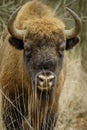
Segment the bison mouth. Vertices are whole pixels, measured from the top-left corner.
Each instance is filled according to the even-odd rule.
[[[42,86],[37,86],[37,88],[43,92],[46,91],[50,91],[51,90],[51,86],[44,86],[46,87]]]
[[[56,80],[56,77],[54,73],[50,71],[43,71],[39,72],[36,76],[35,80],[36,84],[35,86],[38,88],[36,89],[42,92],[49,92],[50,91],[54,88]]]

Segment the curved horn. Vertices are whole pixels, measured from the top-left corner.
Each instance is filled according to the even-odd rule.
[[[9,32],[13,37],[18,39],[23,40],[23,36],[25,35],[25,30],[20,30],[16,28],[14,23],[17,15],[21,7],[17,8],[17,9],[11,16],[8,22],[8,23],[7,27]]]
[[[81,29],[81,20],[79,16],[72,10],[70,8],[66,7],[66,9],[73,17],[75,21],[75,27],[69,30],[65,30],[64,32],[66,37],[66,39],[70,39],[76,37],[74,36],[78,35]]]

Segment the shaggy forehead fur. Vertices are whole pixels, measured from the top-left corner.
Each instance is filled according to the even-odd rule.
[[[38,19],[27,21],[26,21],[24,26],[26,27],[23,27],[27,29],[26,37],[37,40],[38,38],[39,40],[45,38],[49,40],[57,42],[62,39],[64,39],[64,28],[63,24],[57,20],[50,18],[52,19],[45,18],[47,19]],[[59,24],[57,23],[59,22]]]
[[[57,18],[53,17],[51,9],[45,5],[40,2],[36,1],[31,1],[33,2],[30,2],[24,5],[19,12],[17,16],[16,21],[15,23],[17,28],[22,29],[26,29],[27,31],[26,36],[23,37],[28,37],[28,38],[36,40],[45,38],[50,40],[53,41],[55,40],[55,43],[57,40],[57,42],[63,38],[64,40],[64,25],[62,21]]]

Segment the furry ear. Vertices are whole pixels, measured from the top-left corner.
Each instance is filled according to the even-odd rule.
[[[9,43],[17,49],[21,50],[24,49],[24,45],[23,41],[12,37],[9,37]]]
[[[70,39],[66,40],[66,50],[72,49],[75,45],[79,43],[80,39],[80,37],[78,35],[77,37]]]

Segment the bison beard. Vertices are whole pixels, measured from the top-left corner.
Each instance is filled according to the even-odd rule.
[[[59,98],[65,79],[66,73],[66,51],[73,48],[79,41],[78,33],[80,32],[81,26],[81,22],[79,16],[75,12],[68,8],[66,8],[75,20],[75,27],[69,30],[65,30],[63,22],[59,19],[53,16],[51,9],[42,3],[35,0],[27,3],[21,8],[18,8],[12,15],[9,20],[7,26],[8,32],[3,33],[3,45],[0,49],[0,78],[2,98],[2,111],[3,119],[5,126],[7,130],[54,130],[58,116],[58,112]]]

